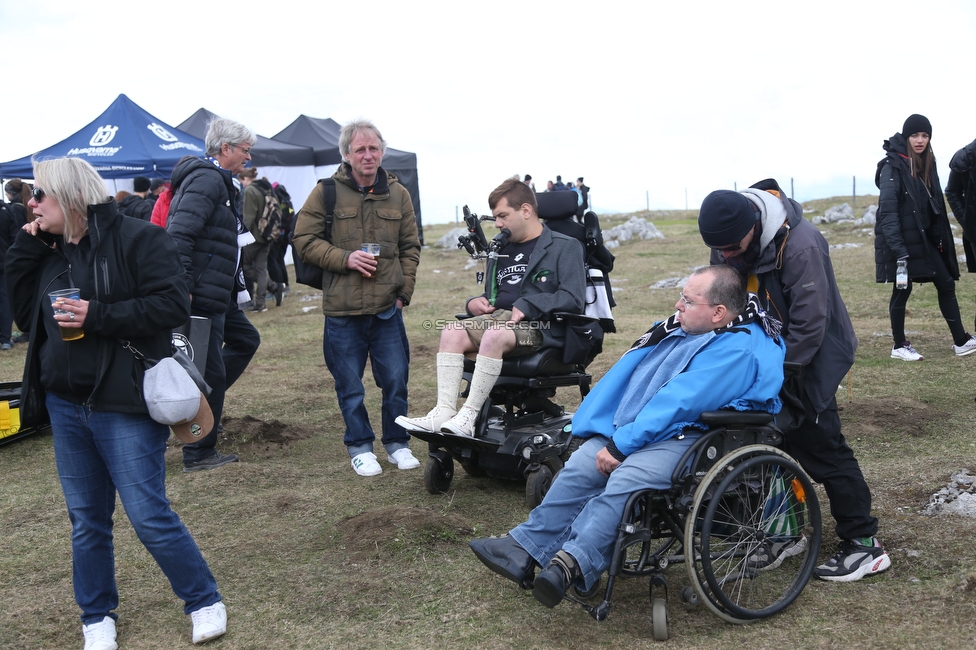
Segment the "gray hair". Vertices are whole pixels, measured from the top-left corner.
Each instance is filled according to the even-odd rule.
[[[735,268],[725,265],[713,265],[696,270],[693,275],[708,273],[712,275],[712,281],[708,289],[703,294],[710,303],[724,305],[733,316],[737,316],[745,312],[748,302],[748,295],[743,277]]]
[[[246,127],[241,123],[225,118],[215,118],[208,123],[205,139],[206,155],[212,157],[220,153],[223,143],[236,146],[245,143],[250,147],[256,143],[256,136]]]
[[[339,146],[340,152],[344,160],[348,160],[352,141],[358,133],[365,131],[370,131],[376,136],[379,141],[381,153],[385,153],[386,147],[386,143],[376,126],[371,121],[364,119],[358,119],[344,125],[341,130],[339,140]]]
[[[65,216],[64,238],[70,241],[75,235],[70,214],[78,215],[87,225],[88,205],[107,203],[110,199],[104,181],[87,161],[73,157],[33,161],[33,174],[36,187],[41,188],[45,193],[58,201]]]

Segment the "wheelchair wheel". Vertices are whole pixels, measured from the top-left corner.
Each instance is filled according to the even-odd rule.
[[[526,478],[526,504],[530,510],[541,504],[545,496],[552,484],[554,477],[553,471],[548,465],[542,464],[539,469],[529,473]]]
[[[665,598],[654,598],[652,604],[652,630],[653,638],[657,641],[664,641],[669,638],[668,627],[668,619],[667,604]]]
[[[429,457],[424,468],[424,483],[429,494],[438,494],[446,492],[450,486],[454,475],[454,464],[451,457],[446,455],[441,458]]]
[[[779,613],[797,598],[811,577],[819,552],[821,533],[821,516],[813,484],[793,459],[779,449],[757,445],[742,448],[728,455],[707,474],[696,491],[695,503],[686,522],[686,538],[694,541],[686,549],[686,560],[692,583],[705,605],[721,618],[733,623],[745,623]]]

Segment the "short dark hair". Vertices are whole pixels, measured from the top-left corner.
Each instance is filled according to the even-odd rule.
[[[503,197],[504,197],[512,208],[519,209],[522,204],[528,203],[532,208],[534,213],[538,215],[538,207],[535,194],[526,184],[518,180],[515,176],[505,180],[489,194],[488,200],[490,209],[493,211]]]
[[[693,275],[708,273],[712,274],[712,281],[708,289],[704,294],[709,303],[723,305],[735,316],[742,314],[746,309],[748,302],[748,294],[746,290],[745,279],[736,269],[727,265],[722,264],[705,267],[696,271]]]

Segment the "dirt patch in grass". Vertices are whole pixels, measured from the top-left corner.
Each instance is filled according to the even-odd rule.
[[[891,436],[909,435],[915,437],[930,435],[932,422],[946,421],[951,415],[922,401],[899,397],[895,398],[870,398],[844,404],[839,409],[845,425],[845,435],[855,434],[866,437],[878,435]]]
[[[454,513],[444,513],[432,508],[412,506],[394,506],[377,510],[373,510],[341,520],[337,525],[347,550],[354,555],[365,556],[373,555],[380,551],[395,551],[399,549],[414,548],[418,545],[428,546],[440,543],[462,543],[471,538],[475,531],[466,518]]]
[[[217,446],[222,450],[235,453],[250,453],[266,457],[296,442],[310,438],[314,432],[310,429],[285,423],[278,420],[264,421],[248,415],[240,418],[226,417],[222,419],[223,431],[220,435]],[[172,436],[169,441],[170,447],[167,451],[167,458],[181,448],[183,444]]]

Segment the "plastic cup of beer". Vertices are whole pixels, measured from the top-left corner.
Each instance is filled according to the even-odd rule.
[[[377,243],[363,243],[361,247],[361,251],[365,252],[372,256],[372,257],[376,258],[380,257],[381,245]],[[365,273],[363,274],[364,277],[373,277]]]
[[[71,313],[60,308],[65,299],[80,300],[80,292],[78,288],[69,288],[49,293],[53,310],[55,315],[65,315]],[[61,325],[60,329],[62,340],[67,341],[78,340],[84,338],[84,331],[80,328],[66,328]]]

